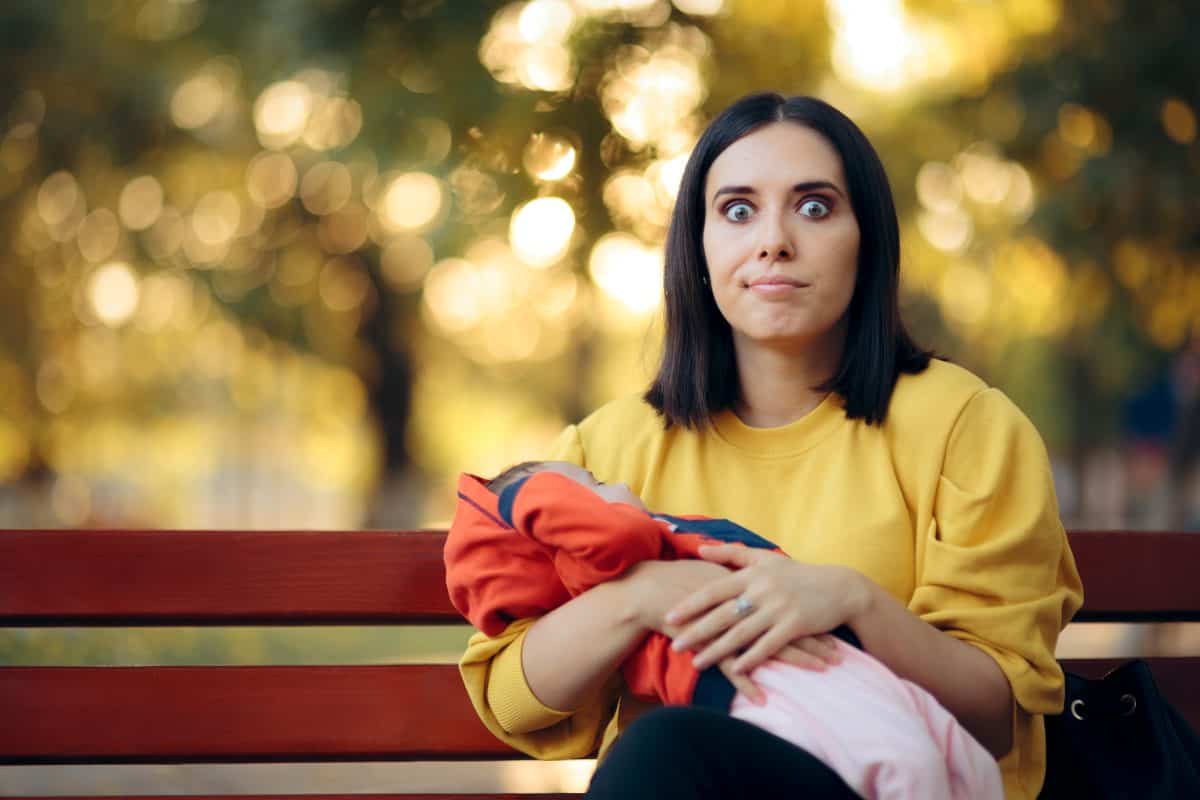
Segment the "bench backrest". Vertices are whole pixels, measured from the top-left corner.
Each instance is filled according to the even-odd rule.
[[[0,764],[136,763],[502,759],[522,757],[496,740],[479,723],[463,690],[454,664],[405,664],[380,666],[0,667]],[[463,624],[446,597],[442,556],[443,532],[300,532],[0,531],[0,626],[266,625],[319,624]],[[1200,621],[1199,535],[1169,532],[1072,532],[1071,541],[1088,593],[1079,621]],[[1165,694],[1195,725],[1200,726],[1200,657],[1152,659],[1154,674]],[[1121,659],[1066,662],[1067,670],[1100,675]]]

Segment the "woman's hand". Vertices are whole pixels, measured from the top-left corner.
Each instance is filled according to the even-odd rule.
[[[638,563],[625,572],[618,580],[624,586],[629,617],[647,631],[655,631],[671,636],[680,630],[680,626],[667,623],[665,619],[668,610],[703,587],[731,574],[729,569],[716,563],[697,560],[663,561],[652,560]]]
[[[777,552],[731,544],[700,547],[702,559],[738,570],[703,585],[676,605],[664,617],[665,624],[678,627],[672,646],[679,651],[704,647],[692,661],[699,670],[734,656],[733,674],[745,674],[790,645],[829,631],[852,618],[865,599],[860,575],[846,567],[804,564]],[[748,614],[738,615],[734,601],[741,596],[754,607]],[[816,656],[828,664],[832,659]]]
[[[634,566],[618,580],[624,585],[630,616],[647,631],[656,631],[673,638],[684,630],[682,625],[668,622],[665,618],[668,611],[699,591],[733,575],[729,568],[711,561],[681,560],[677,561],[644,561]],[[786,644],[773,655],[784,661],[808,669],[820,669],[839,660],[831,636],[805,636]],[[736,691],[758,705],[765,700],[765,695],[748,677],[744,668],[735,669],[736,654],[731,654],[717,662],[720,669],[733,684]],[[697,668],[702,669],[710,665],[711,661],[702,666],[697,664]]]
[[[823,636],[804,637],[784,647],[774,655],[774,658],[799,667],[818,671],[823,670],[827,664],[840,663],[841,657],[836,653],[835,637]],[[719,667],[722,672],[731,682],[737,692],[744,695],[754,704],[760,705],[766,701],[765,693],[748,677],[746,672],[735,668],[736,657],[728,656],[719,662]]]

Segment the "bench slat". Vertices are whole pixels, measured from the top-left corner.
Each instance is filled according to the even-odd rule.
[[[93,531],[0,531],[0,625],[372,624],[464,623],[446,597],[442,551],[445,534],[439,531],[394,532]]]
[[[1085,589],[1085,608],[1075,617],[1076,621],[1200,621],[1200,584],[1195,575],[1195,565],[1200,563],[1200,534],[1192,532],[1150,531],[1095,531],[1069,533],[1071,545]]]
[[[494,738],[481,724],[469,704],[455,665],[393,665],[389,666],[151,667],[0,667],[0,709],[4,709],[0,733],[0,763],[139,763],[488,759],[514,757],[514,752]]]
[[[391,666],[303,667],[0,667],[0,704],[6,720],[0,727],[0,763],[143,763],[380,760],[506,759],[519,756],[491,736],[474,715],[454,665],[397,665]],[[1200,729],[1200,657],[1149,659],[1160,688],[1193,725]],[[1102,674],[1122,660],[1066,661],[1065,668],[1084,674]]]
[[[442,555],[444,531],[392,532],[0,531],[0,625],[369,624],[393,623],[430,624],[462,622],[445,595]],[[1178,532],[1072,532],[1071,541],[1087,591],[1086,606],[1076,619],[1080,621],[1164,620],[1200,620],[1200,581],[1195,580],[1193,565],[1200,563],[1200,535]]]

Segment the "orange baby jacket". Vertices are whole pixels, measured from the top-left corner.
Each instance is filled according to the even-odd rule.
[[[624,503],[609,503],[588,488],[557,472],[539,472],[510,485],[497,497],[478,476],[463,473],[458,480],[458,504],[444,549],[447,588],[453,605],[478,629],[491,637],[499,634],[515,619],[540,616],[595,585],[616,578],[639,561],[698,558],[700,545],[735,542],[754,547],[777,549],[771,542],[728,520],[651,514]],[[639,698],[671,705],[697,704],[728,710],[734,687],[715,665],[700,673],[692,666],[692,653],[671,650],[669,637],[652,631],[621,667],[630,690]]]

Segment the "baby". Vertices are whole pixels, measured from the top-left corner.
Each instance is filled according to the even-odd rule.
[[[837,662],[818,672],[771,658],[748,676],[767,697],[758,705],[737,692],[717,666],[698,673],[689,653],[672,651],[668,637],[654,632],[622,663],[623,676],[634,695],[666,704],[696,704],[718,708],[790,741],[829,765],[856,793],[868,798],[1004,798],[997,763],[926,690],[902,678],[859,648],[852,633],[843,627],[834,632]],[[597,584],[616,578],[641,560],[697,558],[700,545],[734,542],[776,550],[771,542],[728,520],[652,514],[626,484],[601,484],[586,469],[568,462],[527,462],[508,469],[489,482],[465,473],[458,482],[459,503],[445,546],[447,583],[452,603],[479,630],[494,637],[515,619],[539,616]]]

